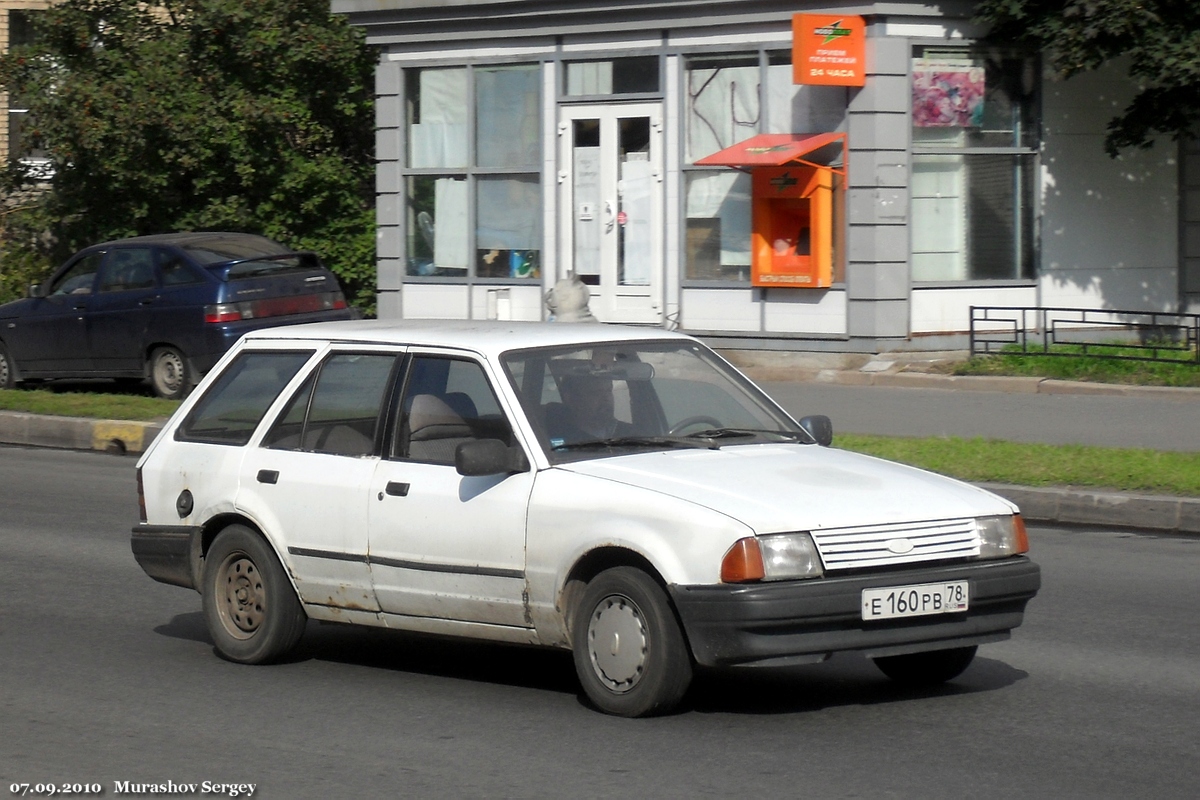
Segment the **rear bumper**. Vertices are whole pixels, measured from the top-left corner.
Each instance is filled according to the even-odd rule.
[[[670,589],[697,662],[707,666],[782,666],[817,662],[839,651],[862,651],[871,657],[950,648],[1003,640],[1022,622],[1025,606],[1040,588],[1040,568],[1024,556],[1004,560],[900,570],[863,575],[748,585],[674,586]],[[960,613],[866,622],[860,618],[863,589],[960,580],[969,581],[969,611]]]
[[[199,567],[201,547],[200,526],[159,526],[142,524],[132,528],[131,547],[135,560],[149,576],[159,582],[194,589],[198,588],[198,577],[196,573]]]

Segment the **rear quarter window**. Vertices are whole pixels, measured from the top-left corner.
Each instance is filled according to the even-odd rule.
[[[176,432],[176,440],[240,446],[248,442],[274,400],[312,355],[312,351],[263,352],[246,351],[236,357],[199,401]]]

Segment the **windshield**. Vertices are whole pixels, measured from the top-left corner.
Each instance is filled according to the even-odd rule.
[[[643,341],[517,351],[504,355],[503,364],[544,449],[555,463],[640,450],[685,447],[717,447],[735,444],[788,441],[810,442],[809,437],[774,403],[702,345],[693,342]]]

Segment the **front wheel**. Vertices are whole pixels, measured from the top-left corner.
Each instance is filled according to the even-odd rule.
[[[220,533],[206,555],[202,590],[204,619],[219,653],[228,660],[250,664],[266,663],[283,657],[296,645],[303,634],[307,618],[281,564],[268,544],[258,533],[242,525],[231,525]]]
[[[175,400],[182,399],[190,387],[191,377],[186,358],[181,351],[174,347],[167,346],[154,349],[150,357],[150,372],[151,384],[156,395],[165,399]]]
[[[968,668],[975,656],[978,647],[966,647],[875,658],[874,663],[883,673],[896,682],[909,687],[931,687],[939,685],[955,678]]]
[[[637,717],[667,713],[680,702],[692,681],[693,667],[688,647],[664,590],[646,573],[632,567],[617,567],[601,573],[589,583],[574,614],[572,640],[575,667],[584,691],[599,710],[618,716]]]

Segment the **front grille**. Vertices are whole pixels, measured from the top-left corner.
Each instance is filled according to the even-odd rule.
[[[980,543],[974,519],[961,519],[862,526],[811,531],[812,536],[828,571],[906,564],[920,562],[977,556],[980,551]],[[894,551],[906,549],[905,542],[911,544],[911,550],[900,553]]]

